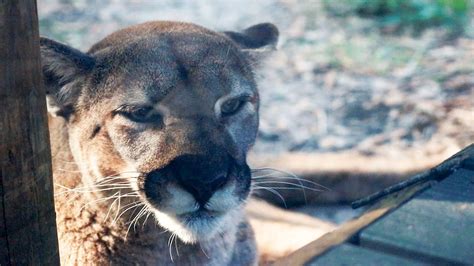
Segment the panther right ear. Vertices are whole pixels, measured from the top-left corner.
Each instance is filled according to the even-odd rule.
[[[279,32],[277,28],[274,24],[270,23],[260,23],[247,28],[240,32],[227,31],[222,32],[230,38],[236,43],[243,49],[265,49],[263,48],[275,49],[276,45],[278,41]]]
[[[80,93],[80,89],[75,85],[76,81],[83,77],[91,71],[95,64],[94,58],[73,48],[66,45],[41,36],[40,40],[41,62],[44,80],[46,88],[48,107],[48,111],[52,114],[62,116],[66,118],[74,111],[74,105]]]
[[[240,32],[227,31],[223,32],[226,36],[236,43],[247,56],[249,60],[256,64],[267,55],[269,51],[275,50],[278,41],[279,33],[278,29],[274,24],[270,23],[260,23],[247,28]]]

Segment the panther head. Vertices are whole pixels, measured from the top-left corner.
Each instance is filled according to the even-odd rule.
[[[116,182],[116,188],[125,190],[150,209],[161,226],[178,235],[182,241],[189,243],[208,240],[225,228],[225,224],[230,223],[249,195],[251,175],[245,156],[257,137],[259,98],[253,71],[260,54],[277,43],[278,31],[274,25],[267,23],[255,25],[240,32],[215,32],[193,24],[176,22],[149,22],[117,31],[96,44],[86,53],[49,39],[41,38],[42,69],[47,91],[48,109],[53,114],[64,118],[67,124],[70,149],[80,168],[83,184],[95,186],[103,179]],[[116,191],[103,190],[99,193],[110,194]],[[139,173],[132,177],[122,173]]]

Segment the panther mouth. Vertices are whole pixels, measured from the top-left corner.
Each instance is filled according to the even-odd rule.
[[[218,212],[202,209],[197,210],[197,211],[180,215],[175,218],[192,232],[198,235],[202,232],[207,231],[206,234],[212,234],[211,230],[207,229],[207,227],[212,226],[225,216],[226,212]],[[207,237],[205,236],[198,236],[202,239]]]
[[[219,211],[215,211],[209,210],[205,208],[200,208],[196,211],[190,212],[179,215],[177,217],[181,220],[185,221],[185,223],[187,223],[199,220],[212,220],[217,218],[225,214],[225,212]]]
[[[212,211],[204,209],[200,209],[195,211],[177,215],[162,212],[155,209],[155,216],[157,221],[160,225],[179,237],[184,243],[190,243],[205,242],[209,241],[222,232],[226,231],[226,226],[230,224],[235,214],[237,213],[235,208],[226,212],[216,211]]]

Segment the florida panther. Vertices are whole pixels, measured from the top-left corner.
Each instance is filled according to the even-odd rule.
[[[61,261],[63,265],[117,264],[155,265],[162,264],[252,265],[258,263],[254,237],[243,210],[251,186],[251,173],[245,158],[256,137],[258,125],[259,96],[256,85],[253,69],[261,53],[277,44],[278,29],[270,23],[257,24],[240,32],[216,32],[190,23],[159,21],[136,25],[117,31],[91,47],[86,53],[49,39],[41,38],[41,60],[50,116],[49,122],[52,146],[56,207]]]

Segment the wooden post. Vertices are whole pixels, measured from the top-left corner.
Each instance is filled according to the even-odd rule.
[[[0,178],[0,265],[59,265],[59,259],[54,207],[51,161],[45,97],[45,92],[41,82],[41,74],[37,9],[35,0],[0,0],[0,165],[1,169]]]

